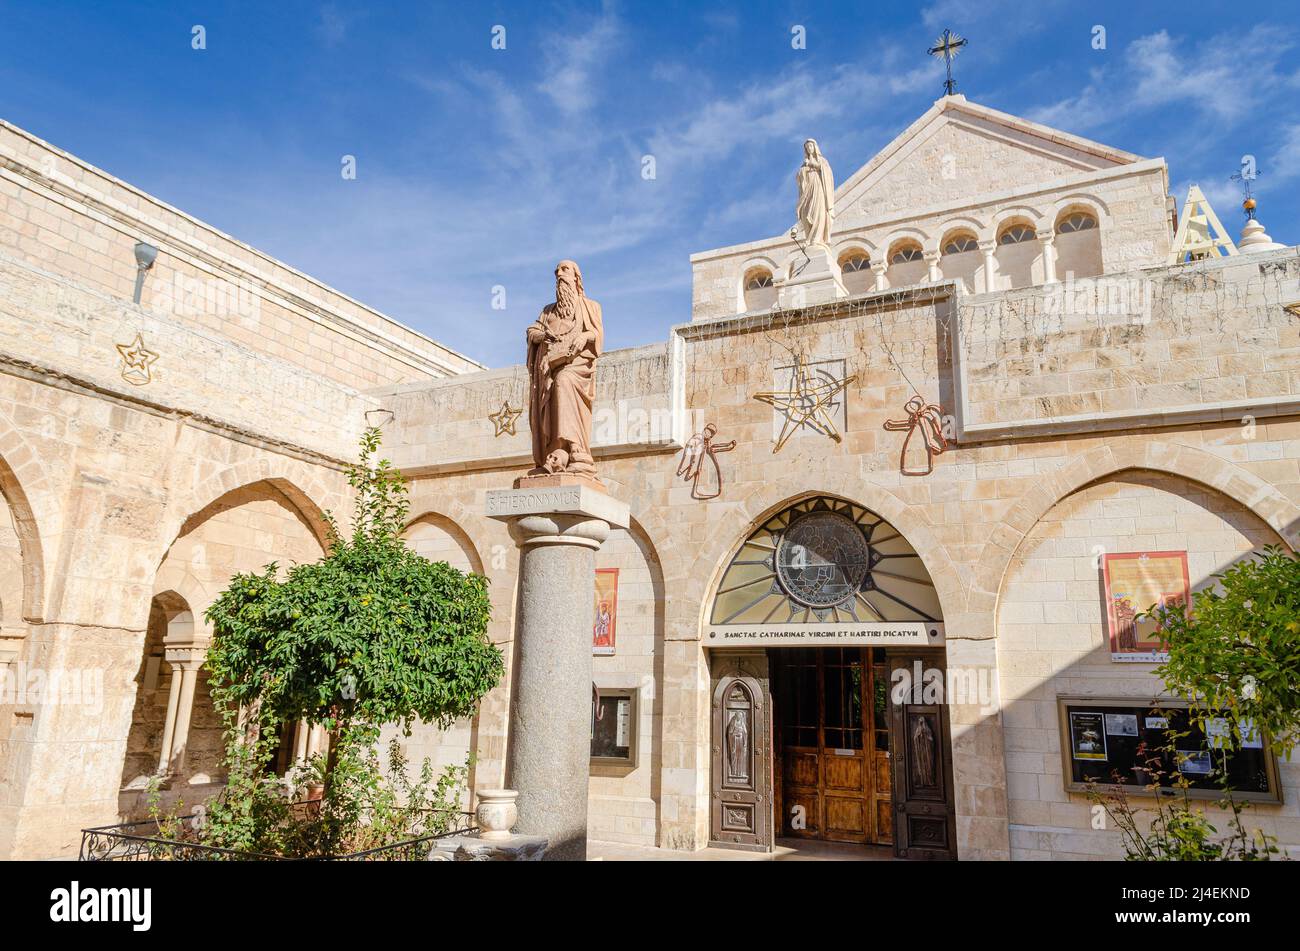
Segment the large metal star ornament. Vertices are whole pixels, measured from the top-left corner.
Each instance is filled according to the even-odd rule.
[[[805,425],[825,434],[838,443],[842,438],[827,409],[841,392],[857,378],[854,374],[839,380],[825,380],[810,371],[801,356],[796,356],[790,390],[755,393],[753,398],[771,405],[782,414],[784,422],[773,452],[777,453],[796,432]]]
[[[493,436],[498,437],[504,434],[516,435],[516,421],[522,413],[522,409],[515,409],[511,407],[507,400],[498,411],[488,415],[488,419],[493,423],[495,431]]]
[[[123,360],[121,375],[124,380],[134,385],[141,386],[152,382],[151,366],[159,358],[159,354],[147,348],[140,332],[136,337],[132,343],[115,345]]]

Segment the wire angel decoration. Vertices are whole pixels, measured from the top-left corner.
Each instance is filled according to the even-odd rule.
[[[715,454],[733,450],[737,444],[735,440],[722,444],[715,444],[716,426],[709,422],[702,431],[692,436],[685,445],[676,474],[692,485],[691,498],[698,500],[714,499],[721,493],[722,479],[720,466]]]
[[[922,476],[930,474],[933,470],[933,457],[943,453],[949,446],[943,434],[942,408],[935,404],[928,404],[918,395],[908,400],[904,407],[907,418],[898,420],[885,420],[884,429],[891,431],[907,431],[900,454],[900,470],[903,475]]]

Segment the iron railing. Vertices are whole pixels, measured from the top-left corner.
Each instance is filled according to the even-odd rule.
[[[473,812],[439,813],[438,822],[431,824],[444,831],[417,836],[362,851],[304,859],[273,854],[224,848],[202,844],[198,841],[193,817],[180,819],[180,838],[166,838],[159,822],[154,819],[83,829],[79,861],[415,861],[425,860],[437,840],[476,831],[477,827]]]

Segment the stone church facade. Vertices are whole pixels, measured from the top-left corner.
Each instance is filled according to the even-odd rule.
[[[1230,256],[1170,264],[1176,212],[1164,159],[1138,157],[948,96],[836,188],[831,254],[844,293],[793,295],[804,251],[789,235],[692,255],[693,309],[657,343],[605,354],[598,365],[593,448],[602,481],[632,512],[595,555],[614,587],[610,635],[593,656],[595,690],[613,699],[615,754],[593,758],[588,807],[592,839],[677,850],[768,847],[781,835],[858,843],[912,858],[1091,858],[1118,855],[1117,832],[1100,828],[1071,771],[1087,745],[1071,727],[1075,710],[1147,706],[1162,693],[1153,665],[1111,650],[1109,555],[1181,557],[1193,590],[1260,546],[1300,541],[1300,257],[1295,248],[1256,244]],[[0,125],[0,482],[9,518],[0,520],[0,661],[12,682],[63,674],[59,696],[0,695],[0,857],[72,855],[82,828],[139,814],[144,780],[162,768],[187,802],[220,787],[218,734],[200,661],[210,635],[202,613],[233,572],[319,557],[324,509],[347,515],[343,466],[368,420],[383,424],[386,453],[410,480],[415,550],[491,579],[492,637],[511,658],[519,552],[504,523],[485,516],[485,492],[506,486],[531,460],[526,414],[502,434],[488,416],[528,405],[525,368],[487,369],[12,126]],[[509,677],[471,719],[442,733],[417,728],[409,753],[455,764],[472,752],[474,787],[504,783]],[[1300,851],[1300,766],[1270,760],[1249,823]],[[940,671],[944,695],[886,704],[887,690],[909,671]],[[837,564],[805,565],[796,536],[844,561],[856,587],[843,598],[826,585]],[[135,306],[135,241],[160,249]],[[296,757],[320,739],[305,729],[288,741]],[[681,465],[689,449],[702,474]]]

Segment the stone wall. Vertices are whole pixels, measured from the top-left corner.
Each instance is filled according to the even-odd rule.
[[[86,288],[120,300],[131,300],[136,274],[133,247],[137,241],[150,242],[161,252],[145,280],[143,308],[187,328],[219,332],[234,342],[278,358],[321,377],[359,388],[443,376],[478,368],[478,364],[313,279],[10,124],[0,121],[0,253],[69,279]]]
[[[981,246],[995,250],[997,290],[1045,281],[1043,235],[1053,235],[1059,221],[1074,210],[1086,211],[1098,220],[1101,253],[1090,251],[1084,257],[1089,273],[1118,274],[1165,263],[1172,236],[1168,215],[1166,169],[1160,160],[1151,160],[1095,172],[1048,180],[1035,178],[1032,168],[1023,169],[1023,185],[1007,191],[986,191],[971,199],[945,203],[928,199],[923,191],[907,192],[906,215],[863,218],[855,213],[836,218],[831,251],[837,260],[850,253],[865,252],[875,266],[889,266],[888,287],[926,281],[931,259],[943,271],[942,245],[945,238],[958,230],[973,233]],[[742,277],[755,267],[763,267],[779,278],[802,257],[795,243],[786,236],[692,255],[693,287],[692,320],[706,320],[734,315],[746,310],[740,290]],[[1034,228],[1041,238],[1011,248],[995,245],[1003,225],[1020,220]],[[920,243],[927,260],[903,266],[889,265],[889,251],[905,240]],[[1071,251],[1072,240],[1063,243],[1068,257],[1058,276],[1063,278],[1071,268],[1083,273]]]
[[[1300,419],[1280,409],[1243,428],[1238,421],[1137,419],[1107,432],[1073,431],[1047,437],[1028,430],[1004,440],[964,439],[937,457],[931,475],[911,478],[898,469],[905,434],[884,429],[886,420],[899,419],[914,384],[926,400],[952,408],[962,384],[953,366],[955,314],[968,303],[947,285],[874,295],[804,314],[696,322],[676,328],[664,352],[677,393],[664,394],[662,406],[678,406],[685,433],[714,422],[719,442],[738,441],[734,450],[718,455],[725,484],[717,500],[699,502],[676,474],[679,452],[658,444],[597,454],[600,473],[613,495],[629,503],[649,564],[657,563],[663,579],[662,648],[654,663],[656,725],[642,723],[658,747],[655,841],[666,848],[700,848],[708,841],[708,664],[700,626],[720,574],[736,546],[770,514],[809,494],[832,494],[863,504],[896,526],[920,554],[938,590],[946,628],[948,666],[989,682],[1016,669],[1012,647],[1004,654],[999,603],[1007,603],[1007,585],[1022,584],[1007,568],[1045,515],[1092,483],[1119,473],[1188,480],[1179,497],[1216,492],[1249,509],[1259,531],[1242,537],[1252,543],[1271,532],[1291,546],[1300,543]],[[510,645],[518,554],[504,526],[482,517],[486,489],[507,487],[522,465],[523,448],[497,439],[473,398],[453,396],[456,387],[483,388],[485,379],[439,382],[436,405],[412,386],[401,393],[391,435],[409,466],[437,457],[426,440],[444,428],[498,451],[475,461],[460,457],[454,470],[417,469],[412,499],[454,521],[480,547],[494,599],[493,638]],[[967,858],[1005,858],[1026,845],[1012,826],[1012,804],[1024,816],[1022,786],[1009,793],[1007,771],[1023,772],[1024,761],[1004,751],[1004,736],[1021,742],[1013,724],[1024,694],[1018,692],[951,705],[959,853]],[[813,433],[793,439],[780,453],[773,453],[774,412],[753,395],[773,388],[778,367],[789,365],[794,352],[816,361],[843,360],[849,384],[839,443]],[[592,835],[645,842],[651,828],[639,769],[627,777],[592,777]],[[480,786],[504,775],[505,687],[486,702],[480,717]],[[600,406],[638,397],[641,384],[617,359],[598,367]],[[1154,536],[1136,521],[1106,533],[1102,545],[1144,544]],[[1209,262],[1187,268],[1191,274],[1245,280],[1248,272]],[[1006,323],[1007,347],[1033,347],[1037,334]],[[1238,549],[1217,532],[1204,538],[1216,553]],[[1279,307],[1267,311],[1279,333],[1294,320]],[[1150,672],[1125,668],[1114,676],[1139,680],[1152,690]],[[1015,365],[1021,382],[1039,377],[1039,366]],[[1057,693],[1053,672],[1042,668],[1040,689]],[[1285,844],[1300,846],[1300,834],[1278,823]],[[1285,797],[1296,798],[1294,772],[1284,773]],[[1226,321],[1244,316],[1228,308]]]
[[[1162,692],[1149,664],[1114,664],[1110,657],[1104,595],[1099,589],[1098,555],[1103,552],[1186,551],[1193,591],[1213,586],[1215,575],[1264,546],[1281,542],[1276,532],[1233,499],[1176,475],[1130,472],[1104,478],[1059,501],[1034,527],[1010,565],[998,609],[998,655],[1003,711],[1012,858],[1122,858],[1118,829],[1093,829],[1093,805],[1084,794],[1065,792],[1057,696],[1131,697],[1143,703]],[[1246,826],[1276,836],[1294,852],[1300,844],[1300,765],[1280,761],[1283,805],[1256,804],[1246,812]],[[1210,807],[1211,821],[1225,831],[1227,815]]]
[[[1004,435],[1015,430],[1064,431],[1122,425],[1159,418],[1237,419],[1296,409],[1300,388],[1300,322],[1283,308],[1300,296],[1300,255],[1289,249],[1050,285],[964,299],[959,306],[957,352],[963,401],[958,411],[963,434],[971,438]]]

